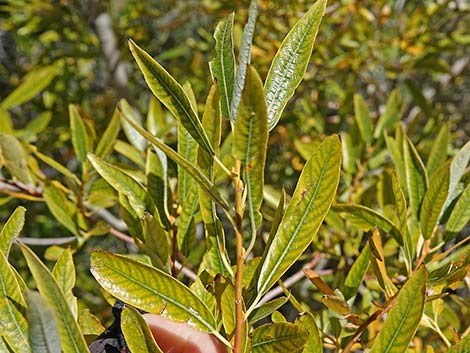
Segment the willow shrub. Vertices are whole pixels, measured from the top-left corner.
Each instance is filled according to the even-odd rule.
[[[90,263],[92,273],[108,302],[125,303],[121,331],[126,341],[113,340],[117,350],[132,346],[133,352],[160,351],[135,308],[186,324],[216,337],[232,352],[306,352],[370,350],[376,352],[434,351],[463,352],[469,351],[468,308],[464,303],[469,248],[460,232],[470,219],[468,171],[470,144],[466,144],[449,159],[447,153],[451,133],[449,124],[443,126],[425,165],[400,119],[400,99],[397,90],[391,94],[384,112],[377,120],[371,119],[364,97],[354,96],[354,129],[341,135],[323,136],[322,141],[302,150],[306,160],[292,196],[282,190],[276,193],[263,185],[270,132],[278,123],[283,110],[304,76],[327,1],[318,0],[288,33],[277,52],[264,83],[249,60],[257,8],[253,0],[236,63],[232,36],[234,13],[220,22],[215,31],[215,57],[211,63],[212,83],[203,110],[196,101],[189,84],[181,85],[157,62],[131,39],[128,46],[154,97],[150,101],[146,120],[125,100],[120,101],[105,131],[98,137],[90,118],[79,106],[69,106],[71,140],[82,175],[76,175],[28,143],[40,123],[21,131],[14,130],[7,110],[41,91],[50,72],[29,79],[1,103],[3,130],[0,141],[3,192],[11,197],[46,203],[52,214],[73,236],[54,239],[45,256],[58,260],[51,271],[27,245],[28,237],[17,240],[39,292],[32,291],[8,260],[10,249],[25,223],[25,208],[17,207],[0,234],[0,304],[1,352],[88,352],[88,345],[104,328],[88,310],[78,310],[73,255],[90,237],[110,233],[136,246],[130,254],[117,254],[103,250],[92,251]],[[341,251],[349,252],[328,272],[319,266],[318,254]],[[376,189],[377,207],[354,203],[359,191],[372,183]],[[310,294],[290,293],[288,287],[298,274],[309,287]],[[340,179],[349,179],[356,168],[361,168],[363,177],[355,177],[355,190],[346,190]],[[51,180],[41,171],[40,164],[56,170],[61,179]],[[175,125],[169,117],[177,119],[177,146],[166,140]],[[289,322],[282,311],[289,301]],[[319,231],[330,243],[316,241]],[[284,279],[303,266],[303,272]],[[333,234],[346,234],[338,242]],[[117,210],[123,222],[111,214]]]

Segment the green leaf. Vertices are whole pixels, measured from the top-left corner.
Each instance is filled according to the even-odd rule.
[[[121,328],[127,345],[131,352],[136,353],[162,353],[161,349],[158,346],[152,334],[148,325],[138,311],[131,307],[125,306],[121,315]]]
[[[69,105],[70,126],[71,134],[72,144],[74,148],[75,154],[78,160],[83,163],[86,159],[86,155],[90,150],[91,141],[89,139],[89,135],[86,129],[85,123],[82,118],[78,109],[76,105]]]
[[[145,190],[142,185],[125,172],[122,170],[104,161],[100,158],[92,154],[88,154],[88,158],[93,166],[102,177],[115,189],[120,193],[126,196],[139,217],[142,217],[147,209],[146,200],[147,199]]]
[[[127,138],[130,143],[139,151],[144,151],[148,142],[144,139],[125,119],[123,123],[123,128]],[[143,122],[142,116],[131,106],[129,104],[124,98],[119,101],[118,108],[119,112],[125,116],[129,121],[129,119],[140,126],[142,126]]]
[[[268,135],[267,124],[267,113],[261,79],[253,67],[249,65],[245,84],[234,128],[234,136],[232,153],[235,158],[242,162],[243,168],[243,177],[247,191],[247,210],[249,214],[250,223],[252,231],[252,236],[256,234],[256,230],[261,222],[261,215],[259,210],[263,199],[264,171],[265,165]]]
[[[421,268],[408,280],[400,291],[382,327],[377,336],[371,349],[371,353],[401,353],[406,351],[419,325],[423,313],[425,298],[427,275],[425,266],[421,266]]]
[[[264,325],[253,330],[252,337],[252,353],[264,353],[287,352],[293,353],[302,352],[308,338],[308,333],[303,327],[290,323],[285,322],[281,323],[277,323]]]
[[[389,153],[395,167],[395,171],[399,182],[405,195],[408,196],[408,192],[407,183],[405,161],[403,155],[403,133],[401,128],[397,128],[396,133],[396,138],[394,139],[385,134],[385,139],[387,150]]]
[[[414,146],[410,140],[405,136],[403,143],[404,159],[405,165],[407,186],[413,218],[416,222],[419,218],[418,217],[420,210],[422,201],[428,185],[427,176],[423,163]]]
[[[56,170],[63,175],[68,178],[76,185],[80,185],[80,181],[77,176],[68,169],[50,157],[39,152],[35,146],[29,145],[31,146],[29,146],[35,156],[40,160]]]
[[[53,65],[37,68],[32,71],[25,76],[22,83],[1,102],[0,107],[5,110],[9,109],[15,106],[25,103],[47,87],[58,73],[60,68],[58,64],[53,64]]]
[[[334,199],[339,181],[341,162],[341,144],[339,138],[337,135],[328,138],[320,145],[307,162],[304,167],[291,200],[285,213],[280,226],[270,246],[262,266],[257,286],[258,292],[258,297],[262,296],[287,270],[297,260],[313,239],[327,214]]]
[[[390,94],[387,100],[385,110],[383,114],[380,117],[377,122],[376,127],[374,134],[374,138],[378,138],[383,135],[384,132],[388,132],[398,119],[399,117],[401,107],[400,104],[400,97],[398,89],[394,89]]]
[[[84,335],[93,335],[97,336],[101,334],[105,329],[98,318],[92,314],[89,309],[83,309],[79,314],[78,320],[81,331]]]
[[[94,251],[91,256],[91,272],[102,287],[115,297],[138,308],[152,313],[156,313],[178,322],[185,322],[205,332],[216,333],[217,327],[213,315],[203,302],[186,286],[171,276],[157,269],[126,257],[105,252]]]
[[[76,278],[75,269],[72,253],[70,249],[65,249],[60,256],[55,265],[53,269],[52,273],[63,293],[65,298],[68,303],[71,310],[75,318],[76,318],[78,314],[77,301],[76,297],[73,295],[72,290],[75,285]]]
[[[118,139],[115,143],[114,146],[114,150],[128,159],[137,165],[139,169],[145,169],[145,160],[141,151],[140,151],[134,146],[133,145]]]
[[[292,28],[284,39],[272,62],[266,78],[264,89],[266,97],[268,116],[268,130],[271,131],[278,122],[283,111],[287,103],[300,83],[306,71],[320,23],[325,11],[327,0],[318,0],[310,8],[307,12]]]
[[[432,177],[433,175],[445,161],[447,157],[447,147],[450,142],[450,127],[449,123],[445,123],[440,130],[437,138],[433,142],[432,146],[427,162],[426,167],[428,176]]]
[[[393,235],[399,244],[403,244],[402,236],[397,228],[389,219],[377,212],[365,206],[354,204],[334,204],[331,209],[336,212],[345,214],[346,218],[354,225],[362,230],[367,231],[379,226],[384,231]]]
[[[235,330],[236,322],[235,292],[235,288],[231,280],[223,276],[217,276],[215,279],[215,294],[218,305],[218,308],[220,308],[222,316],[222,320],[225,331],[229,337],[233,335]]]
[[[76,214],[76,210],[75,206],[68,200],[67,196],[63,190],[55,182],[53,182],[46,186],[43,195],[43,197],[48,207],[52,214],[57,220],[59,222],[73,234],[78,237],[80,234],[75,221],[74,222],[74,218]]]
[[[439,169],[434,175],[430,182],[430,184],[424,196],[420,213],[420,218],[421,232],[424,238],[429,239],[431,238],[438,223],[439,217],[442,211],[442,208],[446,200],[448,194],[450,175],[450,168],[449,163],[447,163]]]
[[[61,353],[61,349],[60,340],[57,329],[57,322],[55,318],[54,313],[50,305],[35,291],[28,291],[26,294],[26,299],[28,304],[27,311],[27,317],[29,325],[29,340],[33,353]]]
[[[455,345],[446,350],[446,353],[469,353],[470,351],[470,335],[467,335]]]
[[[470,220],[470,207],[467,206],[470,204],[470,183],[464,190],[462,194],[456,203],[450,215],[445,228],[446,232],[455,235],[459,233]]]
[[[167,230],[170,226],[169,220],[170,216],[168,208],[168,169],[167,156],[162,151],[157,148],[147,150],[146,173],[146,184],[148,192],[156,207],[161,221],[164,226]]]
[[[11,246],[16,237],[17,237],[23,228],[25,220],[25,215],[26,209],[19,205],[8,219],[4,225],[0,233],[0,250],[7,258],[10,251]]]
[[[367,243],[361,252],[358,257],[353,264],[348,273],[344,282],[344,288],[341,290],[346,300],[348,300],[356,294],[359,287],[363,280],[364,276],[369,268],[370,262],[370,249]]]
[[[46,111],[37,115],[34,119],[30,121],[22,131],[20,136],[27,140],[30,140],[34,138],[34,136],[42,132],[46,129],[50,122],[52,118],[52,111]]]
[[[120,112],[118,109],[115,109],[111,118],[111,119],[107,125],[106,129],[98,143],[94,152],[99,158],[105,159],[112,151],[120,130],[121,123]]]
[[[153,93],[183,125],[203,149],[213,155],[214,151],[202,126],[197,116],[196,112],[192,109],[190,101],[180,84],[157,62],[152,57],[139,47],[131,40],[129,40],[130,49],[142,72],[149,87]]]
[[[14,178],[25,184],[31,184],[32,180],[29,172],[27,158],[28,157],[26,153],[18,139],[12,135],[0,134],[0,170],[4,166]]]
[[[26,303],[18,283],[16,279],[15,274],[10,266],[4,253],[0,251],[0,334],[5,340],[15,353],[29,353],[31,350],[28,341],[28,324],[21,313],[20,306],[26,307]]]
[[[321,336],[318,327],[312,314],[306,313],[301,316],[299,320],[303,327],[307,330],[308,334],[308,339],[304,349],[302,353],[323,353],[323,346]]]
[[[180,155],[170,147],[165,144],[145,130],[135,124],[134,123],[134,128],[143,136],[150,142],[162,151],[170,158],[178,164],[183,166],[190,174],[199,185],[202,189],[208,195],[219,205],[226,210],[229,210],[230,207],[226,201],[222,197],[216,189],[214,185],[201,170],[192,164]],[[132,121],[128,120],[132,126],[133,122]]]
[[[248,19],[243,31],[241,47],[239,51],[238,64],[234,83],[232,100],[230,110],[232,119],[237,117],[238,109],[240,102],[242,93],[245,83],[247,67],[250,63],[251,59],[251,49],[257,13],[257,6],[258,0],[251,0],[248,15]]]
[[[235,71],[235,62],[233,44],[233,33],[234,13],[231,13],[229,16],[218,24],[215,31],[214,36],[216,43],[215,49],[217,54],[211,64],[211,68],[215,79],[217,80],[220,99],[220,104],[223,117],[228,118],[233,121],[230,109],[232,100]]]
[[[64,296],[57,282],[49,270],[31,250],[23,244],[20,244],[21,249],[40,292],[42,296],[53,309],[56,317],[62,350],[65,353],[73,352],[80,353],[89,352],[87,345],[80,331],[78,324],[75,320]]]
[[[158,258],[162,265],[162,269],[169,270],[170,252],[170,239],[168,234],[163,228],[158,220],[148,213],[145,213],[141,219],[144,238],[145,243],[151,250],[157,254]]]
[[[280,297],[266,303],[261,306],[254,309],[251,313],[248,319],[250,324],[252,325],[259,321],[260,320],[268,316],[288,302],[288,298],[286,297]]]
[[[364,100],[362,96],[358,94],[354,94],[354,109],[356,122],[360,132],[362,140],[367,143],[370,143],[372,139],[372,124],[368,109]]]
[[[15,131],[12,119],[10,113],[6,110],[2,109],[0,104],[0,133],[3,134],[8,134],[12,135],[16,132]]]
[[[457,152],[452,160],[450,170],[449,195],[444,206],[445,210],[453,201],[457,197],[459,192],[457,187],[460,180],[464,174],[466,170],[468,164],[470,160],[470,140]]]

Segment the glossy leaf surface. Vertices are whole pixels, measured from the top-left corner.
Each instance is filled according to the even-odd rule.
[[[138,311],[131,307],[124,307],[124,308],[121,314],[121,328],[126,341],[127,345],[131,352],[136,353],[160,353],[162,352],[158,346],[147,324]]]
[[[361,284],[364,277],[370,264],[370,249],[367,243],[357,258],[348,272],[345,280],[344,281],[344,287],[342,291],[345,299],[349,299],[355,295],[356,295],[358,289]]]
[[[284,39],[272,62],[265,82],[264,89],[266,97],[268,116],[268,131],[272,130],[277,124],[284,109],[287,103],[300,83],[305,73],[313,48],[315,40],[326,6],[327,0],[317,0],[310,8],[307,12],[292,28]]]
[[[101,286],[114,296],[123,301],[148,312],[160,314],[165,317],[181,322],[185,322],[205,332],[217,332],[214,316],[206,306],[189,288],[166,273],[137,261],[122,256],[104,252],[93,252],[91,256],[91,271]]]
[[[153,93],[183,125],[203,149],[212,154],[214,153],[213,149],[208,140],[208,138],[198,118],[196,113],[191,106],[190,100],[179,83],[157,62],[148,54],[131,40],[129,40],[129,45],[132,53],[140,68],[149,87]]]
[[[421,266],[421,268],[408,280],[400,291],[392,308],[388,314],[383,326],[375,340],[370,353],[401,353],[406,351],[420,323],[424,307],[427,276],[425,266]]]
[[[283,322],[281,323],[268,324],[259,327],[253,330],[252,347],[252,353],[264,353],[287,352],[294,353],[302,351],[308,339],[308,334],[306,330],[300,326],[291,323]]]
[[[312,155],[305,165],[302,172],[293,195],[282,220],[279,228],[270,246],[262,266],[257,286],[259,296],[265,293],[285,272],[300,256],[313,239],[327,214],[335,196],[339,180],[341,161],[341,144],[338,136],[331,136],[324,141]]]
[[[11,246],[16,237],[17,237],[23,228],[25,219],[25,215],[26,209],[19,205],[8,219],[4,225],[0,233],[0,250],[7,258],[10,251]]]

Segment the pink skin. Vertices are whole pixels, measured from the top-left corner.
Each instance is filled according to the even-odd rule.
[[[215,336],[194,329],[185,323],[178,323],[164,318],[158,315],[150,314],[144,314],[143,317],[149,326],[156,341],[161,349],[165,353],[228,353],[225,347]]]

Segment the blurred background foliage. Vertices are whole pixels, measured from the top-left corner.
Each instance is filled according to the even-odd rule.
[[[354,117],[353,94],[362,94],[374,123],[383,114],[391,93],[395,112],[421,156],[426,161],[439,131],[446,121],[451,130],[450,156],[470,138],[470,6],[468,1],[343,0],[329,2],[304,80],[285,109],[282,119],[270,136],[266,181],[275,191],[283,187],[291,193],[307,156],[325,134],[341,133],[345,147],[344,173],[339,192],[340,201],[352,201],[375,208],[387,204],[386,195],[376,196],[388,186],[380,175],[391,161],[384,156],[385,144],[381,137],[374,140],[375,146],[362,143]],[[81,172],[71,143],[68,104],[78,104],[86,120],[93,121],[97,137],[103,133],[119,100],[124,97],[143,117],[147,114],[150,93],[128,50],[127,38],[131,38],[154,57],[180,82],[190,81],[201,111],[210,86],[209,62],[214,54],[213,33],[218,21],[235,11],[234,43],[237,50],[247,17],[249,1],[199,0],[178,1],[98,0],[9,0],[0,2],[0,96],[3,100],[30,75],[40,75],[45,86],[41,93],[14,106],[0,108],[0,132],[15,132],[16,136],[36,146],[40,151],[74,172]],[[264,78],[274,55],[286,33],[313,1],[292,0],[260,1],[251,61]],[[71,234],[55,221],[45,204],[1,195],[0,220],[2,224],[18,204],[28,209],[24,235],[35,238],[67,236]],[[355,255],[362,237],[345,242],[349,232],[338,219],[330,218],[329,222],[337,228],[336,233],[326,233],[317,241],[325,251],[321,260],[345,266],[344,254]],[[95,285],[87,273],[79,272],[80,289],[79,297],[90,302],[97,301],[96,297],[85,298]],[[114,238],[101,238],[90,242],[117,252],[125,246]],[[168,144],[176,144],[176,126],[169,126],[163,137]],[[42,172],[50,179],[62,179],[54,168],[41,166]],[[129,162],[133,159],[122,153],[114,156],[115,162]],[[87,257],[77,257],[77,267],[87,266]],[[6,127],[4,117],[7,113],[15,126]],[[452,316],[454,327],[459,326],[457,318]],[[305,296],[306,288],[297,288]],[[0,175],[3,184],[7,177]],[[170,173],[177,173],[174,165]]]

